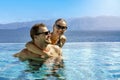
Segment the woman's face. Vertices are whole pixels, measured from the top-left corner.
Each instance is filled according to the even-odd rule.
[[[65,30],[66,32],[67,26],[67,25],[65,21],[61,20],[62,21],[58,21],[54,26],[54,32],[60,35],[64,34]]]

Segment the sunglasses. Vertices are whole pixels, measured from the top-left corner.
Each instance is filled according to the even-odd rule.
[[[57,26],[57,30],[58,29],[66,30],[68,28],[65,26],[55,25]]]
[[[46,35],[50,34],[50,31],[46,31],[46,32],[37,33],[36,35],[45,34]]]

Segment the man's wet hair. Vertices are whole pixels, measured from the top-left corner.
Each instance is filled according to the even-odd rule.
[[[46,27],[46,25],[42,23],[38,23],[38,24],[33,25],[30,31],[30,35],[33,41],[34,41],[34,34],[35,36],[38,32],[39,33],[41,27]]]

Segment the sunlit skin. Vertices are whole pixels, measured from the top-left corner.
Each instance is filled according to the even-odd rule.
[[[46,35],[45,34],[41,34],[39,35],[34,37],[36,37],[35,40],[37,41],[34,41],[38,43],[34,43],[37,45],[41,47],[46,43],[47,44],[51,44],[50,36],[52,36],[50,34]],[[45,26],[44,28],[41,28],[42,32],[40,30],[41,33],[44,32],[48,32],[48,30]],[[40,38],[41,41],[39,41]],[[37,39],[39,40],[36,40]],[[44,43],[43,44],[43,42],[44,42]]]
[[[65,33],[66,29],[59,29],[58,30],[57,25],[63,26],[61,27],[66,27],[67,25],[67,23],[65,21],[61,20],[62,21],[59,21],[55,24],[54,24],[53,28],[53,32],[51,34],[51,38],[52,44],[56,44],[59,39],[59,37],[63,38],[64,40],[65,41],[66,41],[66,37],[64,35],[64,31]],[[63,43],[61,47],[63,46],[65,42],[61,42]]]
[[[62,47],[66,41],[66,36],[65,38],[64,32],[66,31],[67,23],[63,20],[58,21],[56,24],[53,25],[53,32],[51,32],[51,34],[49,36],[51,40],[51,44],[56,45],[57,45],[62,48]],[[40,54],[40,50],[35,47],[32,43],[33,42],[30,42],[26,44],[27,49],[35,53]],[[59,26],[57,25],[62,26],[63,29],[56,27]],[[59,43],[57,42],[60,41]],[[63,28],[64,27],[66,28]]]
[[[35,35],[34,35],[33,39],[34,38],[32,42],[31,43],[36,47],[34,48],[38,48],[35,50],[39,50],[39,54],[35,53],[31,50],[29,50],[26,48],[21,51],[21,52],[14,54],[14,57],[18,57],[21,61],[32,60],[32,62],[30,61],[31,66],[33,64],[39,64],[43,63],[47,64],[49,62],[54,60],[50,60],[53,59],[55,60],[55,63],[59,64],[61,62],[62,56],[62,52],[60,48],[58,46],[50,44],[51,42],[50,37],[50,33],[45,34],[45,32],[48,32],[48,29],[46,27],[42,27],[41,29],[40,27],[39,33],[41,34]]]

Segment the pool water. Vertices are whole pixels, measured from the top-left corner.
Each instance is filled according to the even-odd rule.
[[[23,43],[0,43],[0,80],[44,80],[42,79],[47,80],[120,80],[120,42],[76,42],[72,43],[66,43],[63,48],[64,66],[63,68],[59,68],[57,72],[53,74],[50,67],[43,66],[37,71],[26,71],[30,69],[29,68],[27,62],[21,62],[16,58],[12,57],[13,54],[18,52],[23,49],[25,44]],[[48,74],[50,75],[47,75]]]

